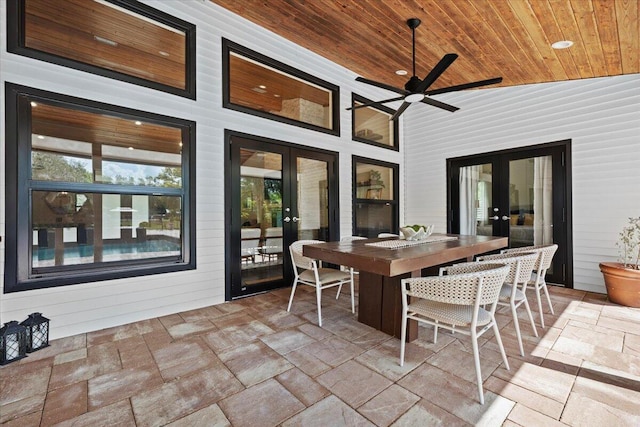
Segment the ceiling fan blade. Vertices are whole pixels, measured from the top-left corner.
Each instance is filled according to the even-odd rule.
[[[357,77],[356,80],[357,81],[361,82],[381,88],[404,95],[408,93],[406,90],[394,87],[390,85],[383,83],[371,80],[361,77]]]
[[[496,84],[502,82],[502,77],[495,78],[473,82],[443,88],[432,90],[426,91],[424,95],[433,95],[457,91],[489,85]]]
[[[456,112],[455,111],[459,110],[459,108],[433,99],[431,98],[425,97],[421,102],[452,112]]]
[[[411,104],[412,103],[404,102],[403,103],[399,108],[393,115],[390,119],[390,121],[392,121],[398,118]]]
[[[416,89],[415,93],[422,93],[435,82],[436,79],[458,58],[457,54],[450,53],[445,55],[439,62],[430,72]]]
[[[393,98],[375,102],[370,102],[355,106],[346,108],[346,110],[352,110],[367,107],[376,106],[380,106],[383,104],[390,102],[402,100],[404,99],[404,95],[399,97]]]

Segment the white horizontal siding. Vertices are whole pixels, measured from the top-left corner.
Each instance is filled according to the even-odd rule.
[[[197,100],[191,100],[135,85],[8,53],[6,49],[6,31],[0,32],[0,77],[2,85],[0,97],[0,129],[5,129],[4,83],[9,82],[121,106],[197,121],[196,217],[197,270],[191,271],[77,285],[0,295],[0,321],[22,320],[31,312],[41,312],[51,319],[51,337],[56,338],[224,302],[225,257],[224,186],[210,183],[222,183],[224,178],[224,130],[228,129],[270,138],[339,152],[340,198],[340,222],[342,235],[351,235],[351,156],[355,155],[400,163],[403,154],[351,141],[351,112],[344,111],[351,103],[351,90],[370,98],[378,98],[385,93],[355,81],[355,74],[207,1],[197,0],[168,1],[149,0],[143,2],[196,25],[197,63]],[[340,87],[341,133],[339,137],[296,127],[222,108],[222,41],[223,37],[332,83]],[[0,233],[6,229],[4,190],[0,199]],[[0,244],[0,285],[4,285],[4,238]],[[1,28],[6,28],[6,2],[0,0]],[[0,149],[4,152],[6,142],[4,130],[0,135]],[[0,182],[5,189],[5,175],[0,172]]]
[[[629,216],[640,216],[640,74],[623,76],[506,88],[487,89],[441,95],[438,99],[462,108],[453,114],[422,105],[410,108],[405,115],[405,222],[410,223],[435,223],[439,231],[446,230],[446,158],[461,156],[568,139],[572,139],[573,252],[575,288],[605,293],[598,262],[615,260],[617,256],[615,244],[619,232]]]

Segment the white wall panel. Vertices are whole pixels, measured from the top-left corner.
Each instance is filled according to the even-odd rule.
[[[628,217],[640,215],[640,74],[586,80],[461,92],[441,95],[438,99],[462,108],[453,114],[425,106],[411,107],[405,114],[405,223],[435,223],[437,231],[446,231],[446,159],[456,157],[567,139],[572,141],[572,167],[574,288],[605,293],[604,283],[597,264],[602,261],[614,261],[618,255],[615,245],[618,234]]]
[[[197,100],[191,100],[135,85],[8,53],[6,49],[6,31],[0,33],[0,79],[2,84],[0,100],[0,149],[4,160],[5,140],[4,82],[9,82],[126,107],[197,121],[196,217],[197,249],[197,269],[192,271],[77,285],[0,295],[0,321],[22,320],[31,312],[40,311],[51,319],[51,339],[223,302],[225,273],[224,256],[224,185],[210,185],[224,180],[224,130],[229,129],[255,135],[339,152],[340,196],[340,223],[342,235],[351,235],[351,155],[356,155],[399,163],[403,160],[400,153],[351,141],[351,112],[345,111],[351,101],[351,89],[366,97],[377,99],[388,94],[355,81],[355,74],[285,40],[207,1],[197,0],[166,1],[162,0],[145,0],[144,3],[196,25],[197,63]],[[339,86],[341,114],[341,136],[337,137],[261,118],[222,108],[222,52],[221,41],[223,37]],[[4,234],[5,226],[4,189],[0,199],[0,233]],[[4,238],[0,245],[0,286],[4,279]],[[6,28],[6,2],[0,1],[0,28]],[[4,163],[2,159],[0,182],[5,189]]]

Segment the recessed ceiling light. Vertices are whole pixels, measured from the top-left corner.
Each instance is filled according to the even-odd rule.
[[[395,71],[395,74],[401,76],[407,75],[409,73],[405,70],[401,70],[403,69]]]
[[[128,147],[129,150],[134,150],[134,148],[132,147]]]
[[[252,91],[263,94],[266,93],[266,90],[262,89],[264,88],[259,87],[255,87],[251,89],[254,90]]]
[[[166,57],[170,56],[168,52],[164,51],[159,51],[159,54]]]
[[[118,46],[118,43],[112,40],[95,35],[94,34],[94,39],[99,42],[105,44],[115,47],[116,46]]]
[[[138,126],[142,124],[142,122],[140,121],[135,121],[135,125],[139,125]]]
[[[266,86],[264,85],[259,85],[258,87],[262,89],[266,89]]]
[[[37,107],[38,105],[37,103],[32,101],[31,103],[30,103],[32,107]]]
[[[278,98],[282,96],[279,94],[274,94],[274,97]]]
[[[555,49],[565,49],[571,47],[573,44],[573,42],[569,40],[562,40],[564,41],[559,41],[552,44],[551,47]]]
[[[38,137],[36,138],[40,139],[44,139],[46,138],[42,135],[38,135]]]

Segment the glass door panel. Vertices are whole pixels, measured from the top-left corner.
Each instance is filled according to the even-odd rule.
[[[496,209],[493,205],[493,194],[492,185],[493,181],[492,166],[491,162],[485,164],[473,165],[460,168],[459,182],[459,196],[460,216],[459,233],[467,235],[479,235],[490,236],[494,235],[493,227],[497,213]]]
[[[329,240],[329,221],[328,176],[328,166],[327,162],[308,158],[299,157],[296,159],[297,195],[297,215],[292,218],[297,230],[297,237],[299,240],[306,239]]]

